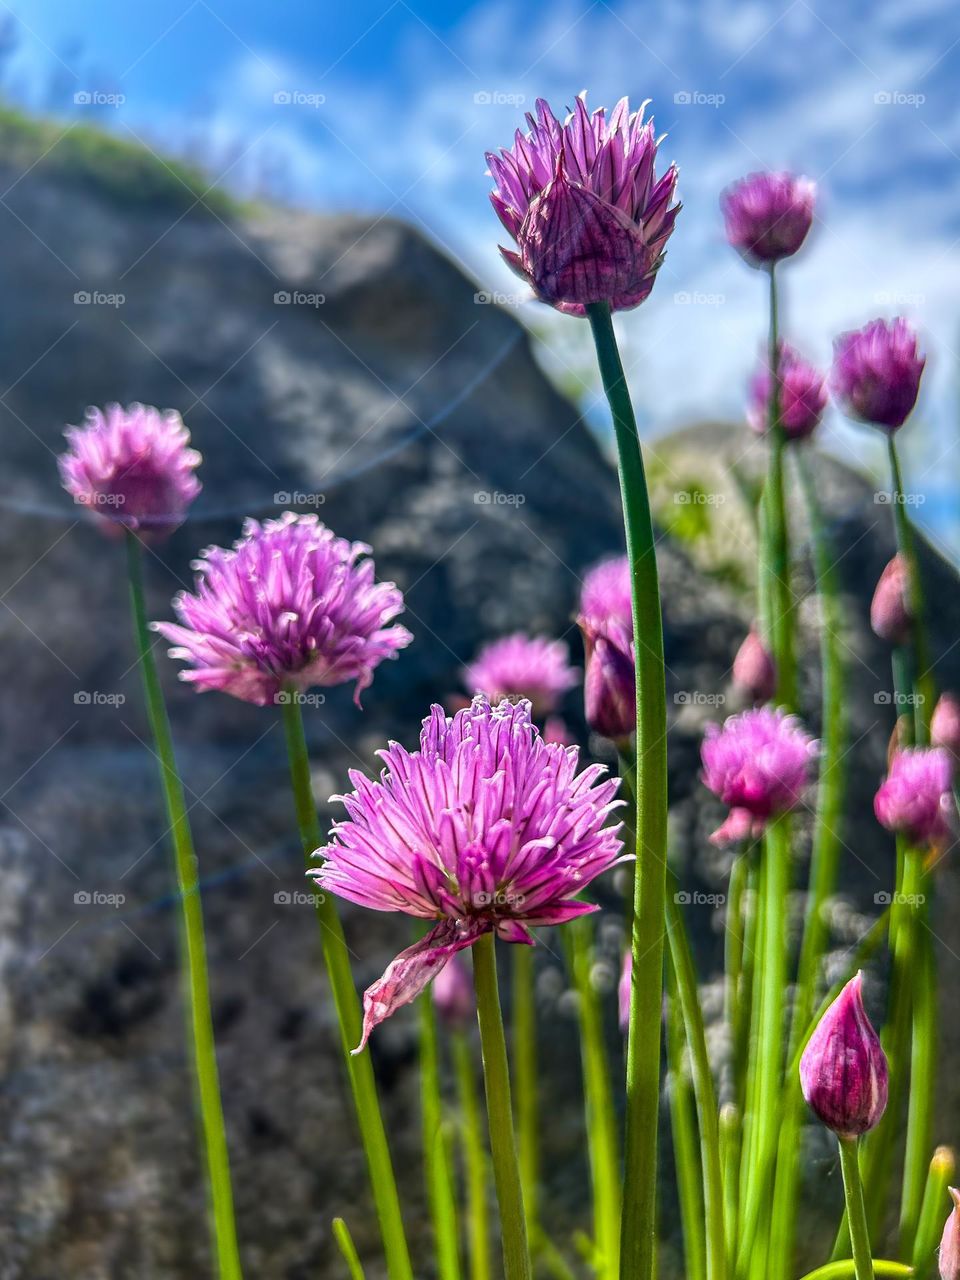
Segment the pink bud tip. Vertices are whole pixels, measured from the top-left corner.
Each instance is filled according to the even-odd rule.
[[[939,1275],[942,1280],[960,1280],[960,1191],[950,1186],[949,1192],[953,1202],[953,1208],[945,1224],[939,1248]]]
[[[899,645],[905,643],[909,637],[911,621],[907,589],[908,585],[907,566],[901,555],[897,554],[892,558],[883,571],[877,584],[871,605],[870,614],[871,627],[878,637],[890,643]]]
[[[823,1124],[842,1137],[855,1137],[877,1126],[886,1108],[888,1091],[888,1063],[878,1037],[865,1011],[862,996],[862,973],[858,972],[824,1014],[803,1053],[800,1064],[800,1077],[803,1096]]]
[[[938,700],[931,720],[930,731],[932,745],[943,748],[949,752],[956,762],[960,759],[960,698],[951,693],[944,693]]]
[[[733,663],[733,680],[736,687],[755,703],[762,703],[772,700],[776,689],[777,675],[776,666],[772,656],[761,640],[755,629],[751,629],[739,649]]]

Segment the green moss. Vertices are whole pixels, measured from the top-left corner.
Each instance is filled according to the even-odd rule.
[[[45,172],[59,172],[93,187],[120,203],[181,212],[195,205],[197,213],[212,212],[223,217],[242,211],[242,203],[221,189],[209,189],[209,181],[201,170],[177,160],[157,157],[146,147],[132,140],[128,141],[92,124],[67,124],[33,116],[6,104],[0,104],[0,159],[25,168],[41,161]]]

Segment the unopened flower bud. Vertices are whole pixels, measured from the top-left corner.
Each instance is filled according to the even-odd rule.
[[[942,1280],[960,1280],[960,1191],[950,1186],[949,1190],[953,1203],[953,1208],[945,1224],[939,1248],[939,1275]]]
[[[960,698],[950,693],[943,693],[937,703],[930,723],[930,736],[932,745],[947,750],[953,758],[955,764],[960,763]]]
[[[734,685],[754,703],[765,703],[772,699],[776,690],[777,672],[773,657],[760,638],[755,629],[751,629],[735,656],[732,670]]]
[[[899,553],[892,558],[883,571],[878,581],[870,608],[870,620],[872,629],[878,637],[892,644],[901,645],[908,640],[912,621],[908,600],[908,569],[903,557]]]
[[[862,1000],[862,973],[858,972],[824,1014],[804,1050],[800,1064],[801,1086],[804,1098],[824,1125],[841,1137],[856,1137],[875,1127],[885,1112],[888,1093],[888,1063],[877,1034],[867,1016]]]
[[[586,656],[586,668],[584,681],[585,715],[590,728],[599,734],[614,741],[626,740],[636,727],[636,677],[632,643],[626,630],[612,620],[602,623],[581,617],[580,623],[583,633]]]

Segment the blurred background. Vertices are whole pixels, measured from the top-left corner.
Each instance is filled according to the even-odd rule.
[[[562,637],[582,664],[574,613],[584,570],[623,545],[608,426],[585,325],[528,302],[496,253],[502,231],[487,201],[484,152],[506,144],[540,95],[560,112],[585,87],[592,105],[651,98],[665,160],[678,160],[683,210],[651,300],[617,322],[648,453],[663,582],[670,726],[671,854],[685,887],[702,891],[689,909],[702,975],[717,975],[728,859],[707,842],[722,814],[697,781],[703,724],[736,708],[729,667],[755,613],[753,498],[764,455],[742,424],[746,385],[765,337],[765,282],[725,245],[717,204],[723,186],[752,169],[790,167],[820,183],[819,218],[806,248],[784,271],[788,339],[825,367],[835,333],[881,315],[910,315],[930,355],[919,411],[902,435],[910,508],[930,538],[923,556],[942,685],[960,688],[960,601],[953,562],[960,554],[957,341],[960,270],[960,13],[948,3],[569,3],[409,0],[320,5],[294,0],[0,1],[0,971],[0,1280],[193,1280],[208,1273],[206,1228],[184,1043],[169,851],[134,659],[122,558],[60,490],[55,458],[87,405],[139,400],[181,412],[203,457],[203,493],[177,535],[147,559],[150,616],[165,619],[200,547],[237,538],[243,517],[295,508],[373,546],[379,574],[403,587],[414,644],[379,670],[359,712],[348,689],[321,690],[306,719],[323,827],[339,812],[326,799],[391,736],[411,745],[430,702],[463,696],[463,667],[485,641],[516,629]],[[345,1213],[373,1280],[382,1276],[293,822],[280,723],[270,710],[189,691],[157,645],[199,848],[221,1074],[247,1275],[264,1280],[334,1280],[343,1274],[328,1224]],[[893,720],[888,654],[867,625],[871,590],[893,547],[879,441],[830,410],[813,463],[837,556],[845,609],[852,750],[842,891],[831,911],[832,940],[841,951],[865,931],[890,883],[894,849],[871,818]],[[563,1245],[586,1223],[583,1127],[571,995],[556,941],[544,930],[537,950],[547,1227]],[[372,1040],[421,1280],[431,1280],[419,1162],[416,1017],[401,1011]],[[815,1263],[840,1195],[834,1155],[812,1130],[798,1273]],[[405,921],[344,909],[357,985],[367,985],[409,938]],[[957,876],[947,865],[939,891],[945,1069],[958,1054]],[[818,730],[817,613],[801,503],[794,519],[806,719]],[[613,994],[623,936],[615,912],[607,912],[595,964],[614,1064],[621,1050]],[[937,1140],[957,1140],[960,1078],[944,1069]],[[683,1274],[669,1192],[663,1213],[663,1275]],[[593,753],[576,689],[563,707],[572,734]],[[702,993],[709,1020],[722,1007],[715,982]]]

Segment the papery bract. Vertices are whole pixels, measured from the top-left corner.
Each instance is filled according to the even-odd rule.
[[[809,438],[820,423],[828,401],[825,376],[807,362],[789,345],[781,343],[778,356],[779,408],[778,422],[786,438],[795,441]],[[761,436],[770,430],[770,400],[773,381],[767,360],[752,378],[747,418],[751,428]]]
[[[194,593],[182,592],[173,601],[180,623],[155,623],[154,628],[174,645],[169,655],[192,664],[180,676],[201,691],[215,689],[260,706],[279,701],[312,687],[355,682],[355,697],[372,682],[374,668],[410,643],[412,636],[403,626],[389,625],[403,610],[403,594],[390,582],[377,582],[368,545],[338,538],[314,516],[288,513],[263,523],[247,519],[242,536],[230,550],[209,547],[193,565],[198,574]]]
[[[878,821],[889,830],[901,833],[914,844],[924,845],[946,839],[950,834],[949,815],[953,807],[952,786],[953,768],[950,754],[944,748],[922,748],[914,747],[896,751],[891,761],[888,774],[875,796],[874,809]]]
[[[823,1015],[803,1052],[800,1063],[800,1077],[803,1096],[820,1120],[835,1133],[846,1138],[861,1135],[877,1125],[886,1108],[888,1092],[888,1063],[878,1037],[865,1011],[862,996],[862,973],[857,973]]]
[[[893,431],[901,427],[916,405],[925,359],[919,352],[916,332],[906,319],[899,317],[891,322],[877,319],[859,330],[845,333],[836,339],[831,381],[833,391],[845,412],[860,421]]]
[[[316,853],[327,860],[312,874],[321,888],[373,910],[396,911],[438,922],[423,939],[400,954],[365,994],[362,1048],[373,1028],[399,1007],[415,998],[455,953],[491,931],[507,942],[532,943],[530,928],[560,923],[597,909],[577,897],[594,879],[622,859],[618,826],[606,825],[617,805],[618,779],[606,778],[604,766],[592,765],[579,772],[579,749],[544,743],[532,722],[529,702],[502,701],[496,708],[481,696],[449,719],[437,705],[423,723],[419,751],[409,752],[394,742],[381,753],[386,767],[375,782],[354,770],[349,776],[356,790],[341,798],[349,816],[333,828],[330,843]]]
[[[752,173],[730,185],[720,196],[728,242],[753,266],[764,267],[796,253],[807,236],[812,223],[816,197],[816,186],[810,179],[786,173]]]
[[[588,303],[608,302],[614,311],[637,307],[650,293],[679,210],[673,201],[678,173],[672,164],[658,180],[655,173],[658,144],[652,120],[643,121],[644,106],[631,114],[627,98],[621,100],[607,118],[604,108],[589,114],[582,94],[562,125],[542,98],[536,101],[536,117],[528,113],[529,133],[516,132],[513,146],[486,157],[495,186],[490,198],[498,217],[519,248],[519,252],[500,248],[507,265],[530,284],[539,299],[569,314],[583,315]]]
[[[531,701],[533,717],[539,721],[555,709],[564,693],[579,682],[579,671],[570,665],[568,648],[564,642],[546,637],[515,633],[484,646],[464,672],[464,683],[471,694],[482,693],[494,704],[506,697],[523,697]]]

